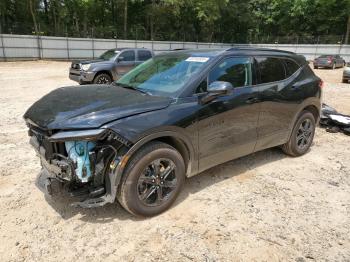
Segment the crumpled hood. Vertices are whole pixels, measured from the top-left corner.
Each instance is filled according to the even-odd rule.
[[[167,107],[171,102],[171,98],[153,96],[142,93],[138,91],[127,89],[113,85],[87,85],[83,86],[77,86],[63,87],[55,90],[45,96],[32,105],[25,114],[24,118],[33,122],[40,127],[46,129],[78,129],[97,128],[109,122],[133,115],[161,109]]]

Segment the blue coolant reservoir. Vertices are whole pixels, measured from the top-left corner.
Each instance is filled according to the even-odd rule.
[[[65,145],[68,156],[75,164],[76,162],[76,167],[75,172],[77,176],[81,181],[82,182],[88,182],[88,181],[91,176],[91,169],[90,165],[89,152],[95,147],[95,143],[88,141],[68,141],[70,142],[65,142]]]

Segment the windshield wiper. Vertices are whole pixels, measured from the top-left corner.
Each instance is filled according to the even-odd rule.
[[[130,89],[138,91],[145,94],[150,95],[150,93],[143,90],[139,88],[137,88],[133,86],[126,84],[119,83],[115,82],[115,85],[128,89]]]

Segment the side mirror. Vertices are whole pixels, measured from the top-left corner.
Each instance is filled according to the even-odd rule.
[[[217,97],[219,96],[223,96],[229,94],[233,89],[233,87],[231,83],[223,81],[215,81],[210,84],[207,91],[207,95],[206,95],[201,99],[202,103],[206,103],[211,101]]]
[[[119,56],[117,59],[118,62],[120,62],[124,61],[124,57],[123,56]]]

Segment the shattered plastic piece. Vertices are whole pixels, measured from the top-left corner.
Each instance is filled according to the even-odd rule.
[[[336,122],[343,125],[350,126],[350,116],[339,115],[335,115],[331,114],[330,116],[329,114],[329,118],[335,122]]]
[[[349,135],[350,137],[350,127],[348,128],[344,128],[343,130],[344,134]]]
[[[328,132],[331,133],[338,133],[340,130],[341,129],[337,126],[331,126],[333,127],[329,127],[325,130]]]
[[[326,131],[332,133],[342,132],[347,135],[350,135],[350,116],[341,114],[335,109],[325,104],[322,104],[322,107],[320,121],[320,126],[326,128]]]

